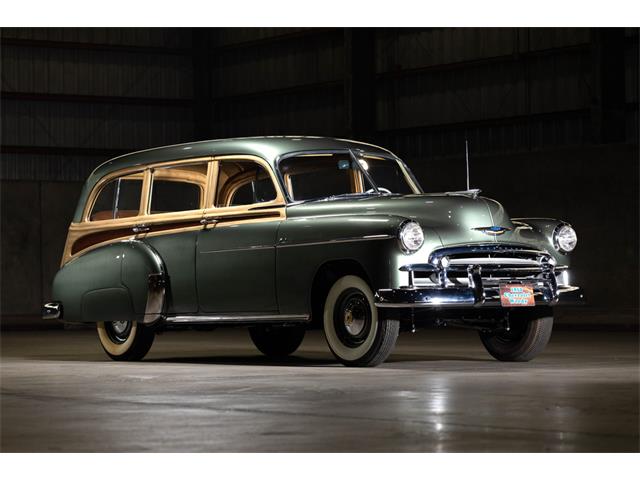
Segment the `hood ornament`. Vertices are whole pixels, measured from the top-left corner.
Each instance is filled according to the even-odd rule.
[[[503,234],[508,231],[509,231],[513,230],[511,228],[507,227],[498,226],[494,225],[495,226],[471,228],[473,229],[471,230],[479,231],[488,235],[498,236]]]

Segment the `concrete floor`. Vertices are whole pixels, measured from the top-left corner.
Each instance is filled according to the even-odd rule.
[[[401,335],[395,352],[386,364],[374,369],[348,369],[335,363],[319,331],[308,335],[297,355],[281,365],[271,363],[256,353],[244,329],[219,330],[212,332],[172,332],[158,337],[146,361],[139,363],[116,363],[106,360],[92,331],[3,332],[2,343],[0,426],[2,451],[295,451],[408,451],[431,452],[470,451],[589,451],[639,451],[639,388],[638,335],[632,332],[556,332],[544,355],[528,364],[507,364],[494,361],[484,351],[474,331],[430,330]]]

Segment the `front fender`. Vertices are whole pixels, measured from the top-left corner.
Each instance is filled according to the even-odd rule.
[[[397,233],[400,226],[408,217],[393,215],[376,214],[366,215],[337,214],[320,216],[300,217],[289,219],[281,224],[279,230],[279,246],[298,245],[306,243],[352,240],[362,238],[372,238],[378,236],[397,237]]]
[[[534,243],[538,248],[546,250],[555,258],[559,265],[570,265],[569,255],[561,253],[554,247],[553,234],[556,228],[560,225],[567,224],[567,222],[555,219],[543,218],[513,218],[512,221],[515,227],[512,238],[517,241],[525,243]]]
[[[398,266],[397,257],[404,256],[398,243],[398,228],[408,217],[375,214],[377,215],[330,215],[306,217],[289,219],[281,223],[278,234],[278,243],[276,247],[276,280],[280,313],[305,313],[309,311],[310,294],[314,278],[321,266],[327,263],[339,261],[353,261],[362,267],[374,289],[385,288],[395,284]]]

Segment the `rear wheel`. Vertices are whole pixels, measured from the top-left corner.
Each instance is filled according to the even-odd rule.
[[[97,322],[97,328],[98,336],[101,344],[104,350],[111,359],[119,361],[135,361],[140,360],[147,354],[151,347],[155,336],[155,332],[151,327],[145,326],[136,322],[127,320],[107,322]]]
[[[481,341],[489,353],[498,360],[505,361],[523,362],[532,360],[544,350],[550,339],[553,327],[553,317],[550,312],[513,312],[510,317],[510,330],[498,330],[490,333],[480,332]]]
[[[258,350],[268,357],[277,358],[285,357],[295,352],[302,342],[306,331],[305,327],[281,327],[258,326],[249,328],[249,334],[254,344]]]
[[[395,320],[386,320],[379,318],[378,311],[375,306],[373,293],[366,282],[362,278],[352,275],[340,277],[329,290],[325,303],[323,318],[325,337],[330,348],[335,357],[346,366],[369,367],[378,365],[385,361],[395,346],[399,331],[399,322]]]

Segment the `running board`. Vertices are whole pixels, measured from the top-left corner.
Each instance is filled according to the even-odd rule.
[[[265,315],[248,314],[244,315],[188,315],[168,316],[164,318],[167,325],[229,325],[266,323],[267,324],[309,323],[310,319],[309,315],[287,315],[269,314]]]

